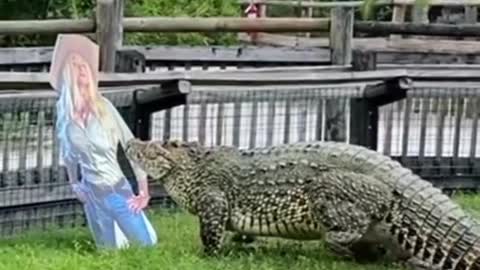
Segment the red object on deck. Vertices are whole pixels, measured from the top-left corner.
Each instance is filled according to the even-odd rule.
[[[260,10],[259,5],[254,3],[252,0],[248,7],[244,11],[248,18],[256,18],[260,17]],[[257,38],[257,32],[248,32],[249,37],[250,36],[252,44],[253,43],[255,43]]]

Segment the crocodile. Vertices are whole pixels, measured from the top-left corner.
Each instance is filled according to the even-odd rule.
[[[480,269],[480,227],[478,221],[439,189],[390,157],[362,146],[339,142],[322,141],[292,143],[252,149],[240,149],[228,146],[205,147],[196,142],[188,142],[177,140],[160,141],[132,139],[127,144],[125,152],[132,161],[138,163],[151,178],[161,182],[170,197],[181,207],[199,218],[201,240],[204,252],[208,254],[218,254],[228,232],[252,236],[265,236],[304,240],[324,240],[325,246],[337,255],[346,258],[373,261],[388,257],[411,269],[442,269],[469,270]]]

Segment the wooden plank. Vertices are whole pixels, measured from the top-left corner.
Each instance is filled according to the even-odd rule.
[[[99,85],[102,87],[154,85],[179,80],[185,80],[198,85],[202,84],[211,85],[219,84],[224,85],[244,85],[248,83],[253,84],[281,84],[288,83],[293,85],[326,82],[344,82],[364,81],[373,80],[383,80],[391,78],[403,77],[407,75],[407,70],[393,70],[389,70],[358,72],[330,72],[320,73],[316,71],[283,71],[263,73],[247,72],[230,73],[225,71],[186,71],[182,72],[174,71],[159,73],[100,73]],[[0,72],[0,89],[50,89],[47,73],[4,72]],[[454,77],[454,74],[450,74],[449,77]],[[53,89],[50,93],[54,94]]]
[[[430,0],[427,2],[429,6],[464,6],[468,5],[475,6],[479,6],[480,2],[477,0]],[[398,5],[414,5],[416,0],[394,0],[394,3]]]
[[[289,100],[295,102],[309,99],[328,98],[332,98],[332,91],[338,92],[337,93],[334,98],[344,98],[363,97],[364,88],[357,85],[321,85],[305,87],[291,87],[289,86],[282,89],[274,85],[262,88],[258,87],[253,89],[247,86],[241,87],[231,88],[227,90],[222,87],[211,87],[207,90],[194,90],[187,98],[189,104],[198,104],[204,100],[208,103],[229,102],[233,103],[236,102],[265,102],[270,103],[272,100],[279,101]],[[250,91],[256,91],[255,96],[251,95]],[[231,91],[235,91],[235,95],[231,95]],[[267,105],[268,106],[276,106],[275,104]]]
[[[357,32],[379,35],[399,34],[412,35],[439,36],[459,37],[476,36],[480,36],[480,25],[474,24],[461,24],[456,25],[450,24],[432,24],[424,23],[406,22],[400,23],[373,21],[356,21],[354,24],[354,31]]]
[[[306,39],[298,38],[300,45],[294,49],[282,47],[238,47],[234,46],[228,47],[216,47],[198,46],[192,47],[158,46],[153,47],[139,46],[125,46],[123,50],[136,50],[145,55],[147,63],[165,62],[182,63],[186,61],[200,65],[206,62],[213,64],[223,62],[234,64],[238,62],[245,63],[289,63],[297,65],[330,65],[329,39]],[[439,53],[460,54],[480,54],[479,41],[437,40],[433,44],[427,40],[413,39],[390,40],[383,38],[355,38],[352,45],[356,49],[390,51],[395,52],[399,50],[406,52],[435,54]],[[48,65],[51,60],[52,47],[27,47],[23,48],[0,48],[0,65]],[[274,41],[275,44],[290,47],[295,46],[297,38],[283,35],[277,35],[265,33],[259,33],[260,42],[263,36],[275,36],[274,40],[278,38],[289,40],[284,44]],[[302,45],[303,40],[311,43]]]
[[[318,8],[324,8],[347,7],[361,7],[364,3],[364,1],[327,1],[309,2],[305,2],[294,0],[255,0],[252,2],[256,3],[274,6],[296,6]],[[453,6],[476,5],[480,5],[479,0],[429,0],[427,5],[434,6]],[[394,4],[399,5],[414,5],[416,0],[378,0],[373,3],[376,5],[390,5]],[[243,4],[249,4],[253,1],[249,0],[237,0],[238,3]]]
[[[254,0],[253,3],[263,4],[267,6],[286,6],[308,8],[324,8],[347,7],[359,7],[363,5],[365,1],[331,1],[325,2],[321,1],[312,1],[308,2],[298,1],[273,0]],[[378,0],[373,4],[378,5],[391,5],[393,2],[393,0]],[[238,3],[243,4],[249,4],[253,1],[249,0],[238,0]]]
[[[55,34],[64,33],[62,34],[73,33],[79,34],[86,33],[91,33],[95,32],[95,22],[91,19],[83,18],[81,19],[59,19],[37,20],[0,20],[0,35],[9,35],[32,34]]]
[[[217,46],[213,47],[209,46],[196,46],[192,47],[178,46],[157,46],[153,47],[135,46],[125,47],[137,51],[143,54],[149,63],[161,62],[165,61],[172,62],[188,62],[193,64],[206,62],[211,63],[223,62],[248,63],[257,63],[261,62],[272,63],[285,63],[324,64],[329,62],[330,56],[329,50],[320,48],[296,49],[278,47],[256,47],[248,46],[244,47],[230,46]]]
[[[407,64],[413,63],[424,64],[460,64],[464,63],[475,64],[480,64],[480,55],[471,54],[467,53],[463,54],[436,54],[420,53],[398,52],[393,51],[391,52],[379,52],[377,55],[377,59],[378,63],[384,63]]]
[[[253,18],[231,17],[140,17],[124,17],[123,22],[124,32],[135,32],[139,33],[148,32],[283,32],[300,32],[323,31],[328,31],[330,20],[327,18],[287,18],[275,17]]]
[[[328,31],[329,27],[329,18],[258,18],[220,17],[156,17],[124,17],[122,24],[125,32],[135,32],[139,33],[144,32],[253,32],[257,31],[266,32],[299,32],[322,31]],[[29,34],[47,34],[70,33],[94,33],[96,25],[93,19],[81,18],[83,19],[61,19],[39,20],[6,20],[0,21],[0,35]]]
[[[123,0],[98,0],[96,8],[96,28],[97,40],[96,40],[100,47],[100,70],[106,72],[114,72],[117,52],[121,48],[123,41],[123,26],[122,22],[123,16],[123,7],[124,5]]]

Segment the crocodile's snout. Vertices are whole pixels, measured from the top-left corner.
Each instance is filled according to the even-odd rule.
[[[128,141],[125,147],[125,153],[127,156],[128,157],[134,160],[137,160],[143,156],[142,153],[145,149],[147,144],[144,142],[135,138]]]

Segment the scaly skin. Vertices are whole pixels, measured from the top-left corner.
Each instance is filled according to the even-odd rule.
[[[308,240],[323,239],[331,250],[342,256],[375,260],[385,256],[404,262],[413,269],[480,269],[480,225],[476,221],[439,190],[390,158],[363,147],[334,142],[299,143],[252,150],[238,150],[228,147],[205,148],[197,144],[174,141],[164,142],[145,142],[135,139],[129,142],[126,151],[127,155],[145,169],[148,174],[162,183],[174,201],[191,213],[199,217],[202,243],[207,254],[216,254],[219,250],[226,232],[231,231],[246,235],[271,236]]]

